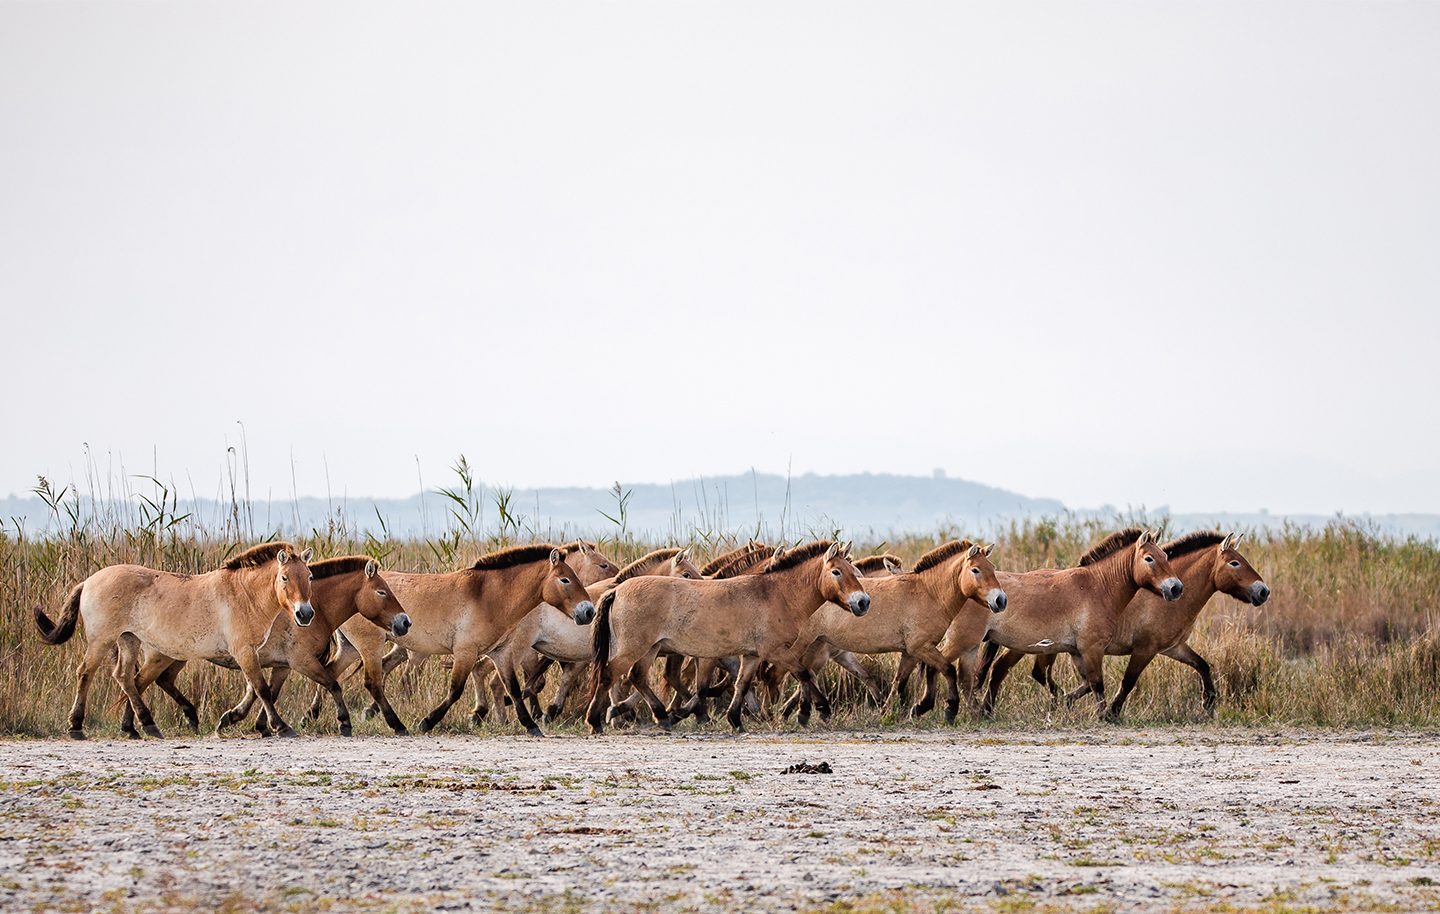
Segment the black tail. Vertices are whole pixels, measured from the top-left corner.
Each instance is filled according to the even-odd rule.
[[[610,687],[609,664],[612,638],[611,621],[611,614],[615,593],[613,589],[602,595],[597,605],[597,615],[592,624],[592,661],[590,698],[592,702],[597,694]]]
[[[36,604],[33,608],[33,615],[41,638],[46,644],[57,645],[67,642],[74,634],[79,616],[80,600],[83,587],[83,582],[73,588],[57,622],[52,623],[40,605]]]

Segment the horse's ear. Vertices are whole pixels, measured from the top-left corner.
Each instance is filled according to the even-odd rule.
[[[282,549],[277,553],[276,560],[280,565],[284,565],[288,563],[290,557],[288,551]]]
[[[898,575],[902,573],[902,568],[887,558],[882,559],[885,568],[891,575]]]
[[[307,548],[300,556],[301,561],[308,564],[312,560],[314,552],[313,548]]]
[[[832,543],[828,549],[824,556],[824,560],[827,561],[834,559],[840,550],[840,544],[836,543]]]
[[[1233,537],[1231,545],[1232,548],[1237,548],[1242,538],[1245,534],[1242,532],[1239,532],[1232,534]]]
[[[1154,538],[1152,532],[1148,530],[1144,530],[1137,541],[1137,546],[1146,544],[1152,542]]]
[[[853,544],[853,540],[851,541],[847,541],[844,546],[842,551],[847,560],[853,561],[851,550]]]
[[[373,558],[366,563],[364,571],[367,578],[374,578],[378,573],[378,564]]]
[[[550,554],[550,562],[552,566],[557,566],[561,564],[563,560],[563,556],[561,552],[558,548],[553,548]]]
[[[577,538],[577,550],[583,555],[587,555],[590,551],[586,542],[582,539]]]
[[[972,543],[969,547],[966,554],[966,558],[973,558],[980,553],[980,545]]]
[[[991,554],[995,548],[996,544],[992,543],[982,549],[982,554],[988,558]]]

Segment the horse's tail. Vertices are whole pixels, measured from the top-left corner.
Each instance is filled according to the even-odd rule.
[[[83,582],[73,588],[57,622],[52,622],[40,605],[36,604],[33,608],[33,615],[41,638],[46,644],[57,645],[67,642],[74,634],[79,616],[81,593],[82,595]]]
[[[610,686],[609,662],[612,638],[611,613],[616,591],[612,589],[601,596],[597,606],[597,615],[592,624],[591,700]]]

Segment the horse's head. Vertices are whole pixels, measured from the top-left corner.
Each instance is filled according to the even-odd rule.
[[[1270,595],[1270,590],[1258,573],[1235,547],[1243,534],[1229,534],[1222,542],[1218,551],[1212,575],[1216,589],[1250,605],[1259,606],[1266,602]]]
[[[364,578],[355,599],[357,611],[371,622],[399,637],[406,635],[411,628],[411,621],[400,602],[381,574],[377,563],[372,558],[364,567]]]
[[[582,539],[577,539],[576,548],[568,552],[565,557],[566,561],[575,572],[581,584],[587,587],[592,584],[613,577],[619,569],[613,561],[593,546]]]
[[[848,544],[844,547],[834,542],[825,553],[820,572],[820,590],[825,599],[847,609],[855,616],[863,616],[870,608],[870,597],[865,592],[861,580],[863,576],[850,561]]]
[[[277,570],[274,583],[276,597],[280,604],[291,611],[297,624],[302,627],[310,625],[316,615],[311,603],[311,582],[312,576],[307,564],[313,556],[313,549],[308,548],[298,555],[283,549],[276,554]]]
[[[983,547],[973,543],[959,564],[957,579],[960,590],[968,598],[985,605],[994,613],[1002,612],[1007,606],[1007,596],[996,578],[996,570],[988,558],[994,548],[994,543]]]
[[[578,575],[567,562],[561,549],[552,549],[550,556],[550,567],[542,586],[542,601],[569,613],[578,625],[590,624],[595,615],[595,608]]]
[[[690,561],[690,550],[688,546],[675,555],[670,561],[669,566],[666,572],[668,576],[696,580],[702,577],[701,570]]]
[[[1183,591],[1183,584],[1174,573],[1166,554],[1157,544],[1153,532],[1145,531],[1140,535],[1134,546],[1133,574],[1135,583],[1141,588],[1156,593],[1167,601],[1178,600]]]

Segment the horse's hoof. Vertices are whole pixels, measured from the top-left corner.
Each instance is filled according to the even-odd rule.
[[[72,740],[83,741],[87,739],[87,737],[84,731],[80,729],[72,729],[68,731],[68,738]]]
[[[955,723],[958,713],[958,705],[956,706],[947,706],[945,713],[945,722],[951,724]]]
[[[925,711],[921,709],[919,705],[912,705],[909,712],[910,719],[918,719],[924,715]]]
[[[128,730],[121,730],[126,739],[133,740],[137,740],[141,739],[140,733],[135,730],[132,729]]]
[[[420,723],[419,730],[421,734],[427,734],[434,728],[435,724],[427,718]]]
[[[164,735],[156,725],[150,725],[143,728],[146,736],[159,739],[163,739]]]
[[[533,726],[526,729],[529,736],[536,737],[544,737],[545,734],[539,727]]]
[[[350,724],[342,724],[339,729],[339,734],[343,737],[352,737],[352,728]]]
[[[279,731],[278,735],[283,738],[298,738],[299,734],[292,728],[287,725]]]
[[[393,728],[394,735],[399,736],[406,736],[410,735],[409,730],[402,725]]]

